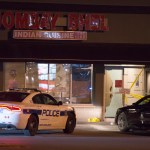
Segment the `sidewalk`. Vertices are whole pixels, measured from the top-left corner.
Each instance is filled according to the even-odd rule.
[[[96,123],[90,122],[92,123],[88,122],[86,123],[77,123],[77,125],[81,127],[81,126],[85,128],[87,127],[91,127],[98,130],[103,131],[119,131],[118,127],[116,127],[118,126],[113,123],[107,122],[94,122]]]

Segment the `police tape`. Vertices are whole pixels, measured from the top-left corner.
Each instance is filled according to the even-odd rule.
[[[144,69],[143,67],[140,72],[136,77],[134,81],[132,83],[130,87],[130,92],[131,90],[138,80]],[[128,92],[130,93],[126,93],[129,94],[133,97],[137,99],[142,99],[140,98],[145,97],[143,95],[135,94]],[[128,98],[125,94],[125,104],[128,104]]]
[[[135,94],[131,93],[129,94],[135,98],[140,99],[144,97],[143,95]]]
[[[138,80],[144,69],[143,67],[140,72],[136,77],[132,84],[131,83],[130,89],[132,89],[132,88]]]
[[[136,94],[130,93],[130,94],[133,98],[140,99],[144,97],[143,95]],[[128,98],[125,94],[125,104],[128,104]]]

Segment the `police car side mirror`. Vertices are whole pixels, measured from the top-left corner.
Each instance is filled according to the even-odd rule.
[[[58,105],[62,105],[63,104],[61,100],[60,102],[59,100]]]

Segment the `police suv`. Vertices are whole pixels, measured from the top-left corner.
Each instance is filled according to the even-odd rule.
[[[66,105],[62,105],[62,102],[55,100],[55,98],[50,95],[46,93],[41,92],[35,89],[16,89],[18,90],[1,91],[0,94],[0,129],[5,129],[3,130],[12,129],[23,130],[25,135],[32,136],[36,134],[38,130],[50,130],[52,129],[63,130],[64,133],[68,133],[68,134],[73,132],[76,125],[76,116],[74,108]]]

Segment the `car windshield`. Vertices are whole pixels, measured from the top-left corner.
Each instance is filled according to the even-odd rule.
[[[18,92],[0,92],[0,101],[9,101],[18,102],[22,102],[29,94],[30,93]]]
[[[150,104],[150,96],[146,96],[144,97],[135,103],[136,104],[141,105]]]

